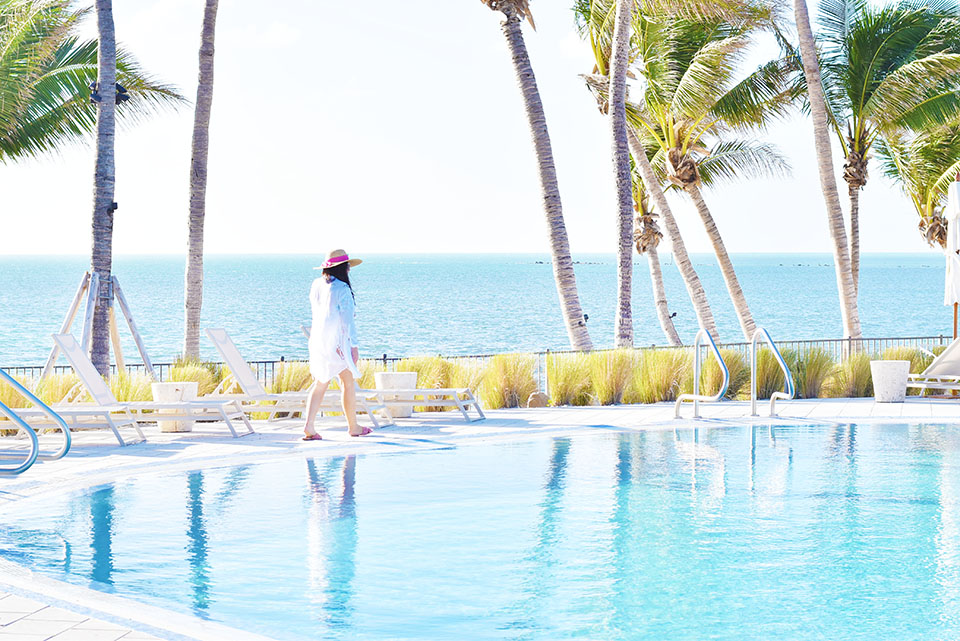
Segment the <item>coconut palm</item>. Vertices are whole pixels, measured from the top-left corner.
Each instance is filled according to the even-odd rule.
[[[841,312],[845,336],[851,338],[862,338],[857,302],[857,297],[852,275],[849,250],[834,172],[830,145],[828,117],[815,41],[805,0],[794,0],[794,10],[804,77],[808,93],[814,132],[814,140],[821,186],[825,202],[829,228],[832,240]]]
[[[947,226],[941,211],[947,196],[948,188],[960,171],[960,124],[931,129],[915,134],[900,132],[888,133],[875,142],[883,174],[898,183],[909,198],[919,217],[919,229],[929,244],[946,248]]]
[[[630,41],[634,0],[617,0],[613,42],[610,63],[609,84],[612,155],[617,194],[618,262],[618,300],[615,321],[615,347],[633,347],[633,327],[631,301],[633,262],[632,258],[633,222],[633,200],[625,106],[627,70],[631,56]]]
[[[199,53],[199,75],[192,144],[190,179],[190,195],[188,225],[188,247],[185,274],[185,326],[183,354],[186,358],[199,359],[200,324],[203,290],[203,232],[205,216],[205,204],[210,117],[213,93],[214,67],[214,42],[218,0],[206,0]]]
[[[683,190],[693,201],[710,239],[745,339],[751,340],[755,324],[717,226],[700,190],[700,167],[729,130],[747,130],[760,127],[785,111],[793,96],[789,86],[790,60],[773,60],[738,82],[737,76],[752,34],[765,17],[758,13],[735,20],[674,20],[670,22],[647,20],[639,32],[640,50],[636,65],[643,84],[643,98],[633,113],[634,123],[644,136],[659,146],[658,156],[671,183]],[[780,171],[783,165],[772,154],[770,170]]]
[[[593,349],[580,305],[575,276],[563,215],[551,145],[544,112],[536,81],[525,45],[521,28],[521,20],[526,19],[534,26],[527,0],[480,0],[491,9],[502,12],[505,17],[502,27],[509,48],[524,101],[529,125],[537,155],[541,188],[548,227],[554,275],[568,336],[574,350]]]
[[[636,164],[636,170],[651,179],[645,179],[645,192],[653,198],[662,216],[673,251],[676,263],[686,286],[700,324],[717,340],[719,339],[712,313],[704,290],[687,252],[671,210],[647,157],[642,144],[628,128],[628,143]],[[594,57],[595,64],[592,74],[583,76],[589,89],[593,92],[601,112],[605,114],[609,111],[609,97],[612,93],[608,74],[612,52],[616,5],[613,0],[579,0],[574,7],[577,24],[582,37],[589,41]],[[718,2],[693,2],[679,4],[665,0],[661,9],[684,7],[698,14],[714,9],[731,9]],[[635,28],[646,23],[644,16],[637,13],[633,22]],[[664,309],[666,305],[665,290],[658,293],[655,285],[654,296],[662,298]],[[648,0],[643,6],[647,13],[658,11]],[[650,269],[659,271],[659,260],[650,260]],[[662,274],[655,274],[651,271],[651,279],[662,281]],[[672,340],[670,330],[664,327],[668,340]],[[662,309],[658,298],[657,305],[658,315]],[[635,58],[635,52],[631,51],[630,59]],[[621,229],[625,226],[620,216]],[[621,265],[621,279],[624,271]]]
[[[89,9],[72,10],[70,0],[37,0],[30,2],[15,0],[0,0],[0,162],[8,163],[58,150],[70,143],[82,141],[93,130],[97,120],[97,103],[90,100],[90,86],[96,82],[98,73],[97,40],[81,41],[76,34],[82,20],[91,13]],[[129,53],[121,50],[117,54],[117,76],[129,99],[116,106],[121,120],[144,117],[160,106],[175,104],[183,99],[173,88],[159,83],[144,72]]]
[[[104,284],[95,309],[92,328],[91,359],[101,375],[109,375],[110,370],[109,353],[110,335],[109,320],[109,307],[112,303],[111,281],[113,220],[116,207],[114,200],[115,180],[115,137],[116,87],[117,81],[115,32],[112,10],[112,0],[96,0],[98,35],[98,79],[96,87],[100,98],[98,102],[94,194],[92,225],[92,269]]]
[[[820,65],[827,103],[827,116],[845,157],[844,178],[848,185],[849,209],[849,249],[851,274],[855,292],[859,284],[859,193],[868,181],[867,165],[872,148],[882,132],[910,125],[923,127],[941,125],[960,114],[957,80],[960,75],[960,22],[950,18],[959,12],[956,2],[940,0],[931,3],[903,2],[876,7],[865,0],[832,0],[822,3],[819,19]]]
[[[672,346],[681,346],[682,342],[676,329],[669,311],[658,252],[659,243],[663,236],[656,221],[657,216],[653,210],[641,176],[634,163],[632,163],[632,183],[634,207],[636,213],[634,239],[636,249],[638,253],[647,257],[651,279],[655,307],[660,324],[668,343]]]

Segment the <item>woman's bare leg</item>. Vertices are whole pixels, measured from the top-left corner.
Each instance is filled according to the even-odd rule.
[[[308,436],[316,433],[314,426],[314,421],[322,403],[323,398],[329,384],[329,381],[325,383],[321,383],[315,380],[308,393],[308,401],[305,416],[304,434]]]
[[[356,416],[356,394],[355,379],[352,373],[349,369],[344,369],[339,375],[341,390],[342,407],[348,424],[348,430],[351,435],[359,435],[363,432],[363,428],[359,426]]]

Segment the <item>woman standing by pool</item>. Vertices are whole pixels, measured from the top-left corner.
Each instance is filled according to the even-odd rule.
[[[351,436],[363,436],[371,433],[372,429],[358,425],[356,414],[356,401],[355,382],[359,377],[354,295],[348,276],[350,268],[361,263],[361,259],[351,259],[342,249],[330,252],[321,267],[323,275],[314,281],[310,293],[313,320],[309,343],[310,371],[315,381],[309,391],[303,440],[321,440],[321,436],[314,430],[313,424],[330,381],[335,377],[339,378],[342,397],[342,406]]]

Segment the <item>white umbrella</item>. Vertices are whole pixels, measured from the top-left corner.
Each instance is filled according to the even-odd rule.
[[[952,182],[948,189],[948,198],[944,216],[947,222],[947,241],[945,253],[946,257],[945,288],[944,304],[956,306],[960,301],[960,256],[958,252],[960,248],[960,183]],[[954,330],[955,338],[957,332],[955,313]]]

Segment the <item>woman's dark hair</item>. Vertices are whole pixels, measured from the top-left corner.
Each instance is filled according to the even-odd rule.
[[[328,277],[332,277],[345,283],[346,283],[352,294],[355,298],[349,278],[348,274],[349,268],[349,263],[346,261],[332,267],[324,268],[321,272]]]

